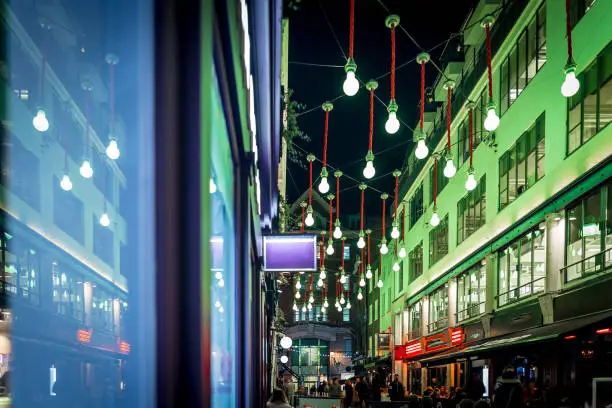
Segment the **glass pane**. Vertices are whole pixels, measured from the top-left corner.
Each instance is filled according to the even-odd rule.
[[[538,19],[534,18],[528,27],[527,32],[527,80],[529,83],[535,75],[537,68],[537,61],[536,63],[537,55],[537,32],[536,25]]]
[[[523,32],[520,37],[518,41],[518,85],[517,94],[521,95],[520,94],[525,87],[527,83],[527,33]]]
[[[527,165],[527,188],[533,186],[537,180],[536,167],[536,128],[535,126],[529,130],[526,135],[527,137],[527,151],[528,153],[526,167]]]
[[[568,208],[566,214],[567,236],[566,265],[571,265],[577,262],[583,258],[584,252],[582,236],[582,204],[580,202]],[[575,271],[574,268],[569,268],[567,279],[569,281],[574,279],[580,276],[580,271]]]
[[[605,249],[612,248],[612,181],[609,181],[606,185],[607,196],[606,199],[606,215],[607,213],[606,222],[606,230],[605,245]]]
[[[509,105],[511,105],[518,96],[519,92],[518,87],[518,79],[517,64],[518,62],[517,49],[518,48],[514,47],[511,52],[508,58],[509,70]]]
[[[501,105],[500,110],[502,115],[506,111],[509,105],[509,87],[508,60],[506,59],[502,64],[500,72],[501,100]]]
[[[543,291],[545,287],[545,280],[546,272],[545,268],[546,256],[544,233],[538,230],[536,230],[532,233],[533,237],[533,291],[535,293]]]
[[[584,143],[596,134],[597,124],[596,106],[597,104],[597,71],[596,66],[588,70],[584,77],[584,88],[585,97],[583,103],[583,138],[582,143]]]
[[[509,275],[508,266],[509,258],[507,249],[502,251],[499,255],[498,268],[498,293],[499,297],[498,300],[499,306],[504,306],[508,301],[508,279]]]
[[[600,95],[599,118],[599,129],[603,129],[606,125],[612,121],[612,79],[610,79],[605,83],[604,83],[600,89]]]
[[[546,55],[546,3],[544,3],[538,11],[537,21],[538,27],[538,60],[537,58],[538,66],[538,70],[543,66],[546,61],[547,56]]]
[[[519,251],[519,243],[515,242],[508,248],[509,264],[509,285],[508,290],[510,291],[508,297],[509,301],[516,300],[519,296],[519,292],[518,287],[520,286],[519,281],[520,264]]]
[[[512,147],[508,153],[508,167],[509,171],[508,176],[508,184],[509,182],[508,191],[508,203],[512,202],[516,199],[517,193],[517,178],[516,171],[517,173],[516,162],[516,148]]]
[[[585,273],[593,272],[601,266],[598,261],[598,258],[592,258],[602,250],[602,237],[600,228],[603,220],[601,214],[601,191],[597,190],[596,192],[588,196],[584,202],[584,220],[582,228],[582,233],[584,240],[584,250],[585,248],[584,258],[588,258],[589,262],[585,267]]]
[[[519,280],[519,297],[524,297],[532,294],[532,266],[532,238],[531,234],[528,234],[520,240],[520,259]]]

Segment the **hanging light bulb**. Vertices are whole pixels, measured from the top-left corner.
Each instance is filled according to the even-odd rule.
[[[367,279],[371,279],[373,276],[373,275],[370,265],[368,265],[366,271],[366,277]]]
[[[312,310],[312,304],[310,303],[308,303],[307,308],[309,311]]]
[[[333,237],[336,239],[340,239],[342,236],[342,232],[338,218],[336,221],[336,225],[333,233]]]
[[[340,305],[337,309],[338,312],[342,312],[342,308]]]
[[[338,298],[336,298],[335,306],[336,308],[340,308],[340,304],[338,300]]]
[[[222,306],[218,309],[219,313],[223,313],[224,312],[224,308]]]
[[[330,238],[328,242],[328,247],[327,245],[326,251],[327,255],[333,255],[335,251],[333,246],[333,242],[331,238]]]
[[[215,181],[214,182],[213,178],[210,178],[209,186],[209,190],[210,194],[212,194],[216,193],[217,189],[217,187]]]
[[[285,355],[284,355],[280,357],[280,361],[282,364],[286,364],[288,361],[288,357]]]
[[[359,286],[361,287],[365,287],[366,283],[364,278],[362,276],[359,282]]]
[[[496,130],[499,125],[500,121],[499,117],[497,116],[496,109],[495,105],[491,102],[488,107],[487,116],[484,122],[484,126],[487,131],[491,132]]]
[[[314,303],[314,298],[311,292],[309,299],[308,300],[309,303]]]
[[[362,229],[359,233],[359,238],[357,244],[357,246],[360,250],[361,249],[365,248],[366,243],[364,237],[364,233]]]
[[[385,124],[385,130],[390,134],[394,134],[398,131],[400,127],[400,123],[397,117],[397,112],[398,108],[397,104],[393,98],[390,103],[388,107],[388,118]]]
[[[329,183],[328,182],[328,173],[326,167],[323,167],[321,171],[321,180],[319,184],[318,189],[320,193],[325,194],[329,191],[330,187]]]
[[[363,175],[366,179],[370,179],[374,177],[376,172],[375,169],[373,161],[374,161],[374,157],[373,152],[369,150],[366,156],[366,166],[365,166],[363,171]]]
[[[223,275],[221,271],[217,271],[215,274],[215,278],[218,280],[223,278]]]
[[[294,301],[293,308],[291,308],[295,311],[298,311],[298,308],[296,303]]]
[[[46,113],[44,109],[40,108],[39,108],[32,122],[35,129],[40,132],[46,132],[49,128],[49,122],[46,116]]]
[[[120,156],[120,151],[118,147],[118,144],[115,138],[111,137],[110,136],[109,142],[107,146],[105,151],[108,158],[112,160],[117,160]]]
[[[301,309],[302,312],[306,312],[307,310],[306,305],[304,304]]]
[[[430,225],[433,227],[437,227],[440,223],[440,219],[437,213],[437,209],[436,211],[435,207],[430,220]]]
[[[344,273],[342,273],[340,279],[340,283],[342,284],[346,283],[347,279],[345,274],[344,276]]]
[[[305,224],[310,227],[314,225],[314,223],[313,210],[311,205],[309,205],[307,209],[307,214],[305,220]]]
[[[301,297],[301,295],[299,291],[295,293],[295,297],[296,299],[300,299]]]
[[[326,273],[324,265],[323,267],[322,265],[320,275],[320,279],[326,279]]]
[[[302,288],[302,285],[300,280],[298,280],[295,286],[298,290]]]
[[[379,278],[378,283],[377,281],[377,286],[378,288],[382,288],[383,287],[383,283],[382,279]]]
[[[405,247],[402,246],[400,249],[399,253],[399,257],[402,259],[404,259],[406,256],[407,255]]]
[[[358,300],[362,300],[363,298],[363,296],[361,290],[358,292],[357,298]]]
[[[325,308],[328,308],[329,306],[328,300],[326,298],[323,305]]]
[[[73,186],[70,177],[68,173],[65,173],[62,178],[60,182],[60,186],[64,191],[68,191],[72,190]]]
[[[100,216],[99,221],[100,225],[104,227],[108,227],[110,224],[110,219],[107,213],[105,212]]]
[[[394,262],[393,267],[392,265],[392,269],[395,273],[396,272],[400,271],[400,266],[398,261],[397,258]]]
[[[565,68],[565,79],[561,87],[561,92],[564,97],[571,97],[575,95],[579,91],[580,87],[580,83],[576,76],[576,68],[575,64],[568,64]]]
[[[443,171],[444,176],[448,178],[452,178],[456,173],[456,168],[453,162],[452,156],[449,154],[446,159],[446,163],[445,167]]]
[[[324,314],[325,314],[326,310],[326,308],[324,307],[321,308],[321,313]]]
[[[344,299],[344,295],[342,295],[340,299],[340,305],[344,305],[346,302],[345,297]]]
[[[357,79],[355,74],[357,66],[352,58],[349,58],[345,66],[346,78],[343,84],[343,89],[344,93],[348,96],[354,96],[358,92],[359,88],[359,83]]]
[[[386,242],[386,238],[383,237],[382,241],[381,242],[380,252],[383,256],[384,255],[388,253],[388,248]]]
[[[93,175],[93,169],[89,160],[88,159],[84,159],[81,165],[79,170],[80,174],[83,178],[90,179]]]
[[[416,149],[415,150],[415,156],[419,159],[423,159],[427,157],[429,152],[429,151],[427,146],[423,135],[420,135],[418,140]]]
[[[319,287],[323,287],[324,283],[322,279],[320,277],[319,280],[317,282],[317,286]]]
[[[349,300],[346,305],[347,310],[348,309],[351,309],[351,305],[350,300]]]
[[[222,287],[220,288],[224,287],[224,279],[219,279],[217,283],[218,287]]]
[[[221,304],[219,300],[216,300],[215,303],[215,307],[217,308],[221,307]]]
[[[391,234],[391,238],[395,239],[399,238],[400,234],[400,233],[397,222],[395,221],[394,220]]]
[[[471,166],[468,170],[468,175],[466,180],[465,185],[466,190],[471,191],[473,191],[477,186],[477,181],[474,174],[474,170]]]

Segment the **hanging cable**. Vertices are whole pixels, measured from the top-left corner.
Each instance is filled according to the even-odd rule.
[[[353,58],[354,48],[354,22],[355,4],[355,0],[350,0],[350,23],[349,44],[349,58]]]
[[[570,0],[566,0],[566,26],[567,48],[568,59],[564,69],[565,75],[565,79],[561,87],[561,92],[563,96],[570,97],[574,95],[579,91],[580,83],[576,76],[576,65],[573,58],[572,32],[571,19],[571,11]]]
[[[490,33],[490,24],[485,24],[486,36],[487,59],[488,79],[488,90],[489,98],[493,100],[493,91],[492,68],[492,51]]]
[[[327,180],[328,174],[327,167],[327,152],[328,140],[329,118],[329,113],[333,108],[333,104],[330,102],[325,102],[322,106],[322,108],[325,112],[324,142],[323,155],[323,165],[320,176],[321,180],[318,189],[320,193],[325,194],[329,191],[329,184]]]
[[[399,130],[400,124],[399,120],[397,118],[398,105],[395,99],[395,67],[396,63],[395,48],[396,44],[395,37],[395,27],[399,24],[400,18],[396,15],[389,15],[385,22],[386,26],[391,30],[391,58],[390,99],[391,99],[387,110],[389,115],[385,125],[385,130],[390,134],[394,134]]]
[[[485,28],[486,39],[487,55],[488,87],[489,101],[487,111],[487,116],[484,122],[484,128],[490,132],[496,130],[499,125],[500,120],[497,114],[495,105],[493,99],[493,88],[492,65],[492,56],[491,35],[490,28],[494,21],[493,16],[489,15],[483,18],[481,25]]]
[[[388,198],[388,194],[384,192],[381,196],[382,202],[382,220],[381,225],[382,223],[381,240],[380,252],[383,256],[384,255],[388,252],[388,248],[386,244],[386,208],[386,199]]]
[[[447,146],[448,154],[452,153],[451,152],[451,130],[452,110],[451,104],[452,102],[452,86],[447,86]]]
[[[363,175],[366,179],[370,179],[374,177],[375,173],[373,147],[374,123],[374,93],[378,86],[377,82],[373,80],[369,80],[366,86],[370,93],[370,116],[368,144],[368,151],[365,158],[366,160],[366,164],[363,170]]]
[[[305,201],[303,201],[300,203],[301,209],[301,217],[300,232],[302,232],[303,233],[305,229],[305,213],[306,205],[307,205]]]
[[[470,107],[468,111],[469,119],[469,155],[470,153],[469,162],[470,168],[472,168],[473,162],[473,111]]]

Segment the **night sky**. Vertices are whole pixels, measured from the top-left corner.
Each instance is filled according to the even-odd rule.
[[[349,31],[349,0],[303,0],[298,10],[289,13],[290,28],[289,45],[289,87],[294,90],[293,99],[306,105],[305,111],[314,110],[298,117],[299,127],[311,137],[311,143],[295,142],[302,148],[321,158],[323,153],[324,113],[320,107],[322,103],[342,95],[342,84],[345,78],[343,67],[346,61],[340,48],[348,55]],[[390,76],[377,79],[390,71],[391,54],[390,31],[385,25],[385,18],[390,14],[399,14],[402,25],[425,51],[442,44],[430,54],[437,63],[446,41],[452,34],[458,32],[475,1],[471,0],[422,1],[396,0],[356,0],[354,56],[357,66],[357,76],[363,83],[374,77],[380,84],[375,94],[387,105],[390,97]],[[328,165],[336,167],[354,179],[363,180],[362,172],[367,151],[369,124],[369,93],[363,86],[356,95],[351,97],[344,96],[334,102],[334,108],[330,115],[328,150]],[[393,195],[394,179],[390,173],[403,166],[405,156],[412,145],[413,131],[402,125],[395,135],[388,135],[383,128],[388,114],[383,103],[375,101],[374,145],[376,176],[368,185]],[[413,128],[418,120],[420,70],[418,63],[413,62],[396,71],[396,100],[399,106],[398,118]],[[358,183],[345,176],[341,180],[341,212],[358,214],[360,201]],[[287,188],[288,202],[293,202],[308,186],[308,171],[289,162]],[[421,51],[401,29],[396,28],[396,66],[414,59]],[[366,193],[367,213],[380,214],[380,193],[370,189]],[[428,64],[426,85],[432,85],[438,73],[432,65]],[[314,179],[319,176],[321,163],[315,162],[313,168]],[[330,65],[339,67],[308,66],[299,63]],[[330,24],[338,40],[334,38]],[[335,183],[335,178],[331,177],[329,181]],[[307,164],[304,153],[303,161]]]

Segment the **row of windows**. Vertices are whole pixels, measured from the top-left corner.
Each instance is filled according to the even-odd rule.
[[[460,199],[457,205],[457,244],[461,243],[486,223],[486,176],[482,176],[478,183],[477,187]]]

